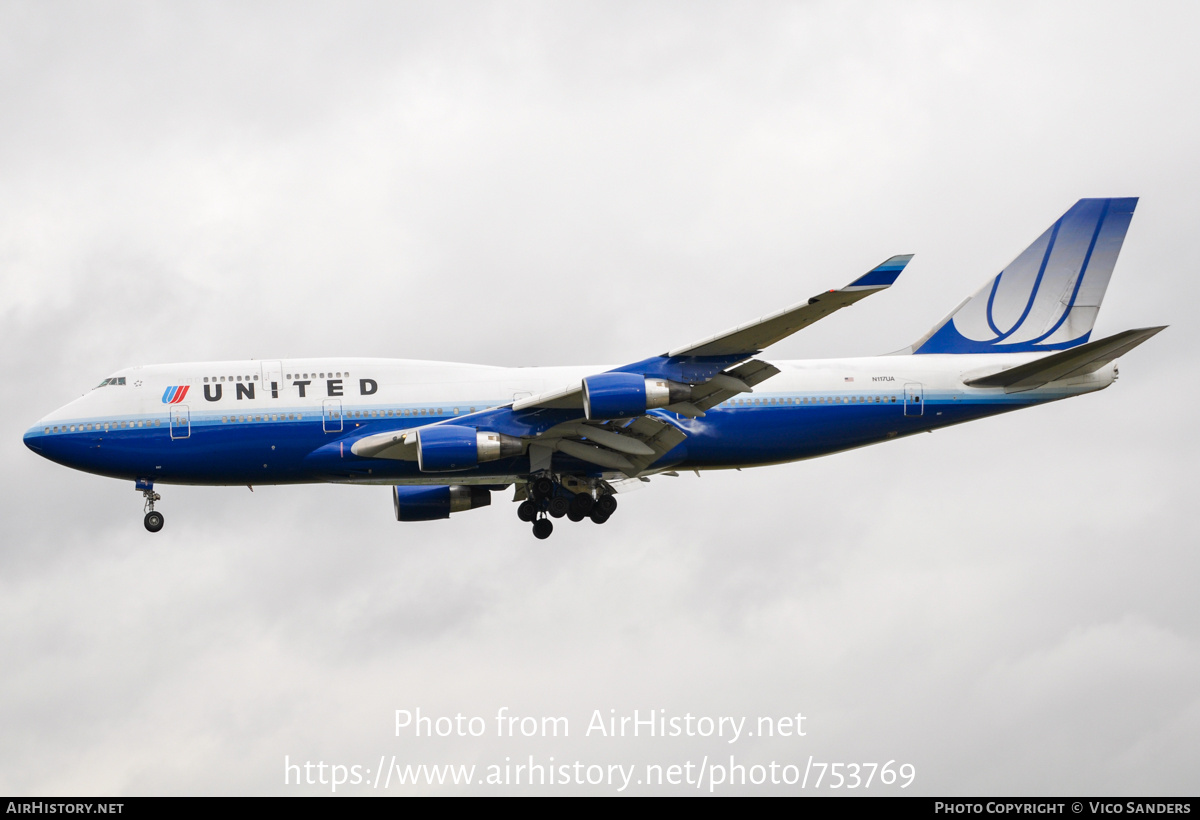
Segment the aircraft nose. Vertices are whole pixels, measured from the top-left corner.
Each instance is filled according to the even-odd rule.
[[[52,419],[44,419],[38,425],[28,429],[23,436],[24,444],[37,455],[57,463],[78,468],[81,463],[86,460],[89,450],[89,444],[85,438],[74,431],[68,432],[67,426],[61,424],[55,425]]]
[[[43,426],[35,426],[26,431],[23,437],[23,441],[27,447],[36,453],[42,454],[43,450],[42,444],[42,440],[45,434]]]

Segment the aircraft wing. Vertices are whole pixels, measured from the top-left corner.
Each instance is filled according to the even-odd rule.
[[[665,356],[713,356],[737,353],[756,353],[827,316],[893,284],[913,256],[909,254],[892,257],[843,288],[825,292],[773,314],[752,321],[703,340],[669,351]]]
[[[587,462],[632,476],[639,474],[687,438],[681,430],[651,415],[641,415],[631,418],[590,421],[582,419],[582,405],[566,412],[546,413],[545,407],[526,412],[514,407],[495,408],[440,422],[478,427],[493,426],[500,414],[511,415],[513,421],[523,415],[532,419],[547,415],[552,423],[544,429],[533,423],[522,437],[528,445],[531,462],[548,467],[553,452],[561,452]],[[697,388],[686,408],[685,415],[698,415],[739,393],[750,391],[754,385],[778,373],[778,369],[765,362],[751,360]],[[364,436],[351,445],[352,454],[367,458],[384,458],[417,461],[417,427]]]
[[[357,457],[417,460],[419,429],[444,425],[455,425],[521,439],[522,450],[529,455],[531,473],[549,469],[555,451],[630,477],[639,476],[687,438],[683,430],[649,411],[632,412],[624,417],[587,418],[582,383],[577,383],[465,416],[441,420],[429,426],[363,436],[349,447]],[[681,387],[687,397],[656,408],[694,419],[737,394],[751,392],[754,386],[781,372],[769,363],[751,358],[764,348],[873,293],[891,286],[912,256],[894,256],[841,289],[828,291],[778,312],[664,354],[610,370],[608,374],[627,374]]]
[[[805,301],[707,338],[669,351],[656,358],[667,361],[685,359],[722,359],[730,363],[747,359],[773,344],[829,315],[893,284],[914,255],[908,254],[892,257],[841,289],[826,291]],[[524,398],[514,403],[514,412],[536,407],[561,409],[582,408],[582,390],[580,385],[568,385],[561,388]],[[637,372],[640,365],[654,365],[653,359],[616,369],[622,372]],[[714,406],[739,392],[749,392],[748,387],[741,387],[708,405]],[[718,371],[714,371],[702,380],[707,384],[717,376]],[[702,374],[702,370],[694,367],[675,370],[691,370],[693,376]],[[671,379],[671,373],[647,372],[646,375],[663,375]],[[735,387],[727,382],[726,389]]]

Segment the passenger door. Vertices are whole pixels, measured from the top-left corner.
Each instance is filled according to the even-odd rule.
[[[322,421],[323,431],[327,433],[341,432],[343,429],[343,420],[342,405],[340,399],[327,399],[323,401],[322,410]]]
[[[190,437],[190,415],[189,406],[180,404],[170,407],[170,435],[171,439],[185,439]]]

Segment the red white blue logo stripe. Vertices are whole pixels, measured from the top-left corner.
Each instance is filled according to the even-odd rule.
[[[189,386],[186,385],[182,386],[171,386],[165,389],[162,399],[162,403],[169,404],[177,404],[183,401],[188,391]]]

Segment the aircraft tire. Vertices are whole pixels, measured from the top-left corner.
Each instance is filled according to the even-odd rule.
[[[532,483],[533,494],[534,498],[539,500],[547,498],[554,492],[554,482],[549,478],[543,476],[534,480]]]
[[[570,500],[570,510],[579,514],[580,518],[572,520],[580,520],[588,515],[594,506],[595,501],[591,495],[582,492],[577,494]]]
[[[544,540],[550,536],[553,530],[553,524],[548,518],[543,518],[534,522],[533,527],[533,535],[540,540]]]
[[[537,509],[534,503],[530,500],[526,500],[519,505],[517,511],[518,518],[522,521],[529,523],[534,521],[537,513]]]
[[[592,521],[597,524],[603,524],[608,520],[610,516],[602,511],[598,504],[591,512],[589,516]]]
[[[164,525],[164,517],[160,512],[152,511],[146,514],[144,520],[144,526],[148,532],[155,533],[161,530]]]
[[[588,516],[587,515],[574,509],[569,509],[566,516],[573,522],[579,522]]]
[[[606,516],[610,516],[617,508],[617,500],[612,494],[607,494],[601,496],[596,502],[596,507],[602,511]]]
[[[567,499],[561,496],[556,496],[550,500],[548,507],[548,511],[551,516],[555,518],[560,518],[567,514],[569,509],[570,503]]]

